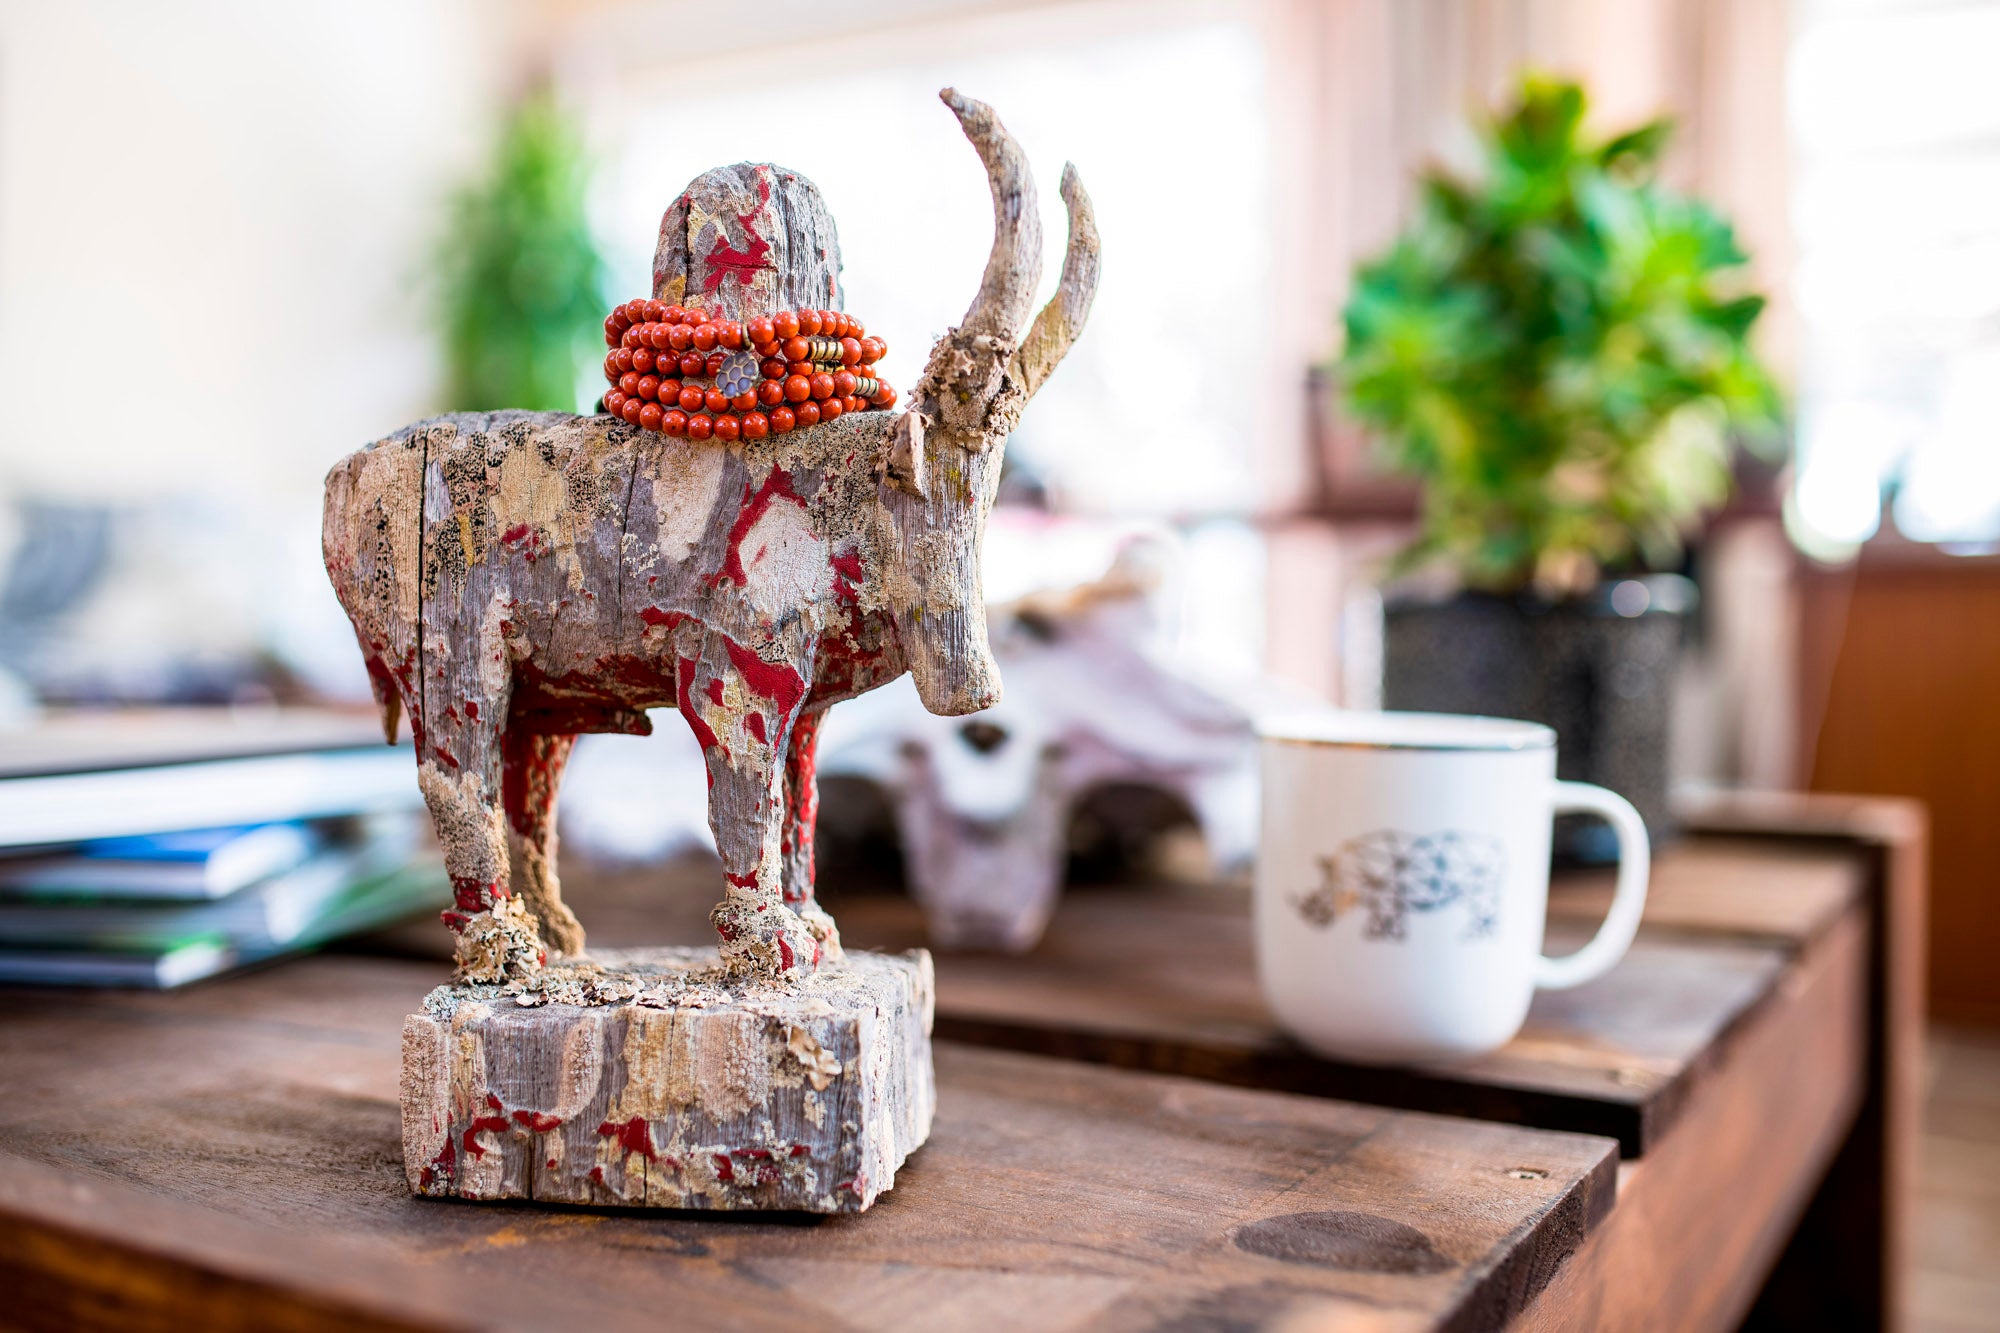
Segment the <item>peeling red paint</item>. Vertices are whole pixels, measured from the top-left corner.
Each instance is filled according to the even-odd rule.
[[[652,1141],[649,1122],[643,1117],[635,1117],[622,1122],[607,1121],[600,1123],[597,1131],[600,1136],[613,1138],[626,1154],[637,1153],[649,1160],[658,1161],[660,1156]]]
[[[497,1114],[475,1117],[470,1121],[462,1136],[463,1150],[473,1158],[482,1158],[488,1150],[478,1142],[477,1136],[483,1132],[507,1132],[508,1120],[498,1098],[489,1093],[486,1101]]]
[[[495,902],[508,896],[510,889],[498,880],[483,881],[467,877],[453,876],[452,880],[455,906],[463,912],[476,912],[486,910]]]
[[[709,580],[717,585],[726,578],[741,586],[748,583],[740,547],[751,529],[777,499],[787,499],[805,509],[805,501],[793,491],[791,473],[774,466],[767,475],[762,486],[753,492],[747,482],[742,506],[728,534],[723,568]]]
[[[420,1182],[422,1187],[429,1188],[435,1180],[442,1180],[448,1183],[455,1178],[456,1160],[456,1148],[452,1139],[447,1135],[439,1152],[430,1165],[423,1168],[420,1173]]]
[[[746,236],[747,248],[740,250],[731,245],[718,227],[718,237],[705,260],[708,270],[703,282],[704,292],[716,292],[726,276],[734,276],[741,287],[748,288],[754,283],[757,271],[775,271],[776,265],[768,261],[772,244],[759,235],[755,225],[757,215],[768,202],[770,195],[769,183],[760,170],[758,177],[760,205],[749,213],[735,215]]]
[[[563,1123],[560,1117],[550,1114],[526,1110],[516,1110],[512,1115],[512,1119],[534,1133],[544,1133],[555,1129]]]
[[[694,658],[677,658],[677,699],[680,710],[704,751],[715,750],[726,758],[728,751],[712,728],[694,707],[692,693],[695,670],[699,664]]]
[[[788,716],[795,710],[805,693],[804,681],[799,672],[787,664],[768,662],[749,649],[725,636],[723,642],[731,661],[752,692],[775,702],[779,716]]]
[[[746,728],[758,742],[769,744],[763,714],[756,712],[751,712],[745,719]]]

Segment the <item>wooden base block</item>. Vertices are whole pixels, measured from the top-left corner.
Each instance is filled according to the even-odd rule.
[[[865,1210],[929,1133],[936,1098],[930,1046],[934,978],[929,953],[849,953],[801,985],[735,981],[724,975],[715,949],[663,949],[611,954],[549,968],[528,984],[440,986],[404,1024],[401,1096],[405,1168],[411,1188],[421,1195],[482,1200],[519,1199],[592,1205],[848,1212]]]

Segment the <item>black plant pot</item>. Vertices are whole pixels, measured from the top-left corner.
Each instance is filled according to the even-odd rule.
[[[1657,844],[1673,833],[1668,811],[1668,750],[1674,677],[1695,595],[1693,583],[1676,575],[1606,581],[1587,594],[1555,603],[1535,597],[1461,593],[1445,601],[1396,598],[1385,606],[1383,705],[1389,709],[1489,715],[1540,721],[1558,732],[1558,776],[1606,786],[1633,802]],[[1559,860],[1597,864],[1615,860],[1616,845],[1606,825],[1568,815],[1556,823],[1555,851]]]

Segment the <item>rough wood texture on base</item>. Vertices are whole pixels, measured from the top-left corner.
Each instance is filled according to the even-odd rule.
[[[800,983],[751,986],[727,977],[716,949],[659,949],[611,955],[550,967],[523,983],[440,986],[404,1024],[401,1096],[405,1170],[412,1190],[427,1196],[655,1207],[856,1212],[868,1207],[929,1133],[936,1099],[930,1044],[934,991],[930,956],[921,949],[898,955],[851,952]]]

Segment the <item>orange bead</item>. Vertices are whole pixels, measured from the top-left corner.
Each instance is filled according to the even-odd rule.
[[[656,323],[665,321],[666,303],[657,299],[648,299],[645,304],[645,317],[647,321]]]
[[[679,368],[683,377],[698,377],[704,374],[706,369],[706,359],[699,353],[690,350],[682,354],[679,360]]]
[[[806,309],[798,312],[798,316],[800,332],[807,336],[816,336],[822,331],[821,313],[815,309]]]
[[[787,362],[787,370],[788,374],[811,376],[815,368],[809,360],[799,360]]]
[[[737,395],[730,399],[730,406],[732,410],[739,412],[747,412],[753,409],[758,405],[759,397],[757,391],[751,390]]]
[[[688,420],[687,414],[676,408],[665,410],[662,415],[661,429],[668,435],[677,437],[686,435]]]
[[[727,353],[719,351],[710,354],[706,359],[704,366],[706,375],[712,378],[718,375],[727,358]]]
[[[893,407],[897,400],[897,394],[895,389],[885,383],[871,401],[874,408],[885,409]]]
[[[624,303],[619,307],[617,312],[630,324],[637,324],[645,321],[643,299],[635,299]]]
[[[685,385],[678,391],[677,404],[682,410],[690,412],[699,411],[704,405],[705,397],[704,392],[699,386]]]
[[[623,394],[630,396],[636,393],[640,375],[636,370],[625,372],[618,381],[618,388]]]
[[[615,416],[621,415],[622,406],[626,396],[620,390],[612,389],[604,397],[603,404],[605,413]]]
[[[779,311],[772,316],[772,322],[775,335],[780,341],[799,336],[801,329],[800,319],[796,311]]]
[[[732,442],[738,439],[740,434],[740,423],[734,415],[723,415],[716,418],[713,428],[714,438]]]
[[[840,398],[832,397],[819,404],[822,422],[830,422],[838,419],[844,412],[844,404]]]
[[[861,359],[862,349],[859,340],[851,336],[843,336],[840,341],[841,351],[841,361],[844,366],[852,367],[858,364]]]
[[[774,341],[776,335],[772,319],[767,316],[756,316],[748,322],[745,329],[746,335],[752,344],[764,344]]]
[[[655,402],[647,402],[639,410],[638,423],[643,430],[656,431],[660,430],[664,410]]]
[[[811,397],[815,400],[826,400],[833,394],[835,386],[833,378],[829,373],[821,372],[810,376],[809,385]]]
[[[781,380],[787,373],[787,367],[785,361],[774,357],[766,359],[760,364],[760,375],[767,380]]]
[[[770,380],[760,383],[756,391],[758,400],[761,405],[768,407],[776,405],[784,400],[784,390],[781,382]]]
[[[811,380],[804,374],[793,374],[784,381],[785,396],[791,403],[803,403],[812,396]]]
[[[693,329],[684,324],[668,326],[668,346],[678,352],[686,352],[692,345]]]
[[[617,352],[608,353],[603,363],[603,368],[607,381],[615,385],[619,377],[623,372],[617,362]]]
[[[729,397],[716,388],[709,388],[704,391],[704,408],[711,413],[719,413],[728,409]]]
[[[687,437],[697,440],[706,440],[712,437],[714,425],[713,419],[705,414],[696,414],[689,417],[687,424]]]
[[[754,345],[753,350],[760,359],[770,359],[779,357],[782,344],[778,341],[774,341]]]
[[[621,406],[620,414],[627,423],[637,425],[639,410],[643,405],[642,400],[635,396],[630,396],[625,399]]]
[[[858,396],[850,395],[844,399],[843,404],[844,410],[850,412],[859,412],[865,410],[867,405],[865,401]]]
[[[789,362],[803,362],[809,359],[810,345],[804,337],[796,337],[785,341],[782,347],[782,354]]]
[[[820,409],[816,403],[809,401],[795,405],[794,413],[797,424],[801,427],[807,427],[818,424],[820,420]]]
[[[848,317],[849,330],[847,335],[859,339],[866,336],[866,330],[863,321],[853,316]]]
[[[629,359],[630,363],[629,368],[638,371],[643,374],[652,372],[655,368],[655,354],[651,348],[638,348],[631,351]]]
[[[795,414],[791,408],[784,406],[777,406],[768,415],[768,420],[773,431],[780,434],[788,432],[793,429],[796,423]]]
[[[692,332],[693,345],[698,349],[705,352],[713,350],[718,345],[719,333],[717,326],[712,323],[703,323],[695,326]]]
[[[643,375],[637,380],[636,391],[642,399],[652,400],[657,399],[661,381],[654,375]]]
[[[765,438],[770,430],[768,419],[762,412],[749,411],[741,419],[742,438],[753,441]]]
[[[679,305],[669,304],[665,308],[661,318],[663,322],[670,324],[683,323],[687,322],[687,311]]]
[[[833,372],[831,379],[834,391],[843,398],[850,397],[855,393],[856,378],[851,372],[844,370]]]
[[[619,345],[625,326],[611,318],[607,318],[604,325],[604,335],[607,346],[615,348]]]
[[[627,327],[620,338],[619,347],[626,349],[631,349],[641,345],[639,334],[636,328]]]

